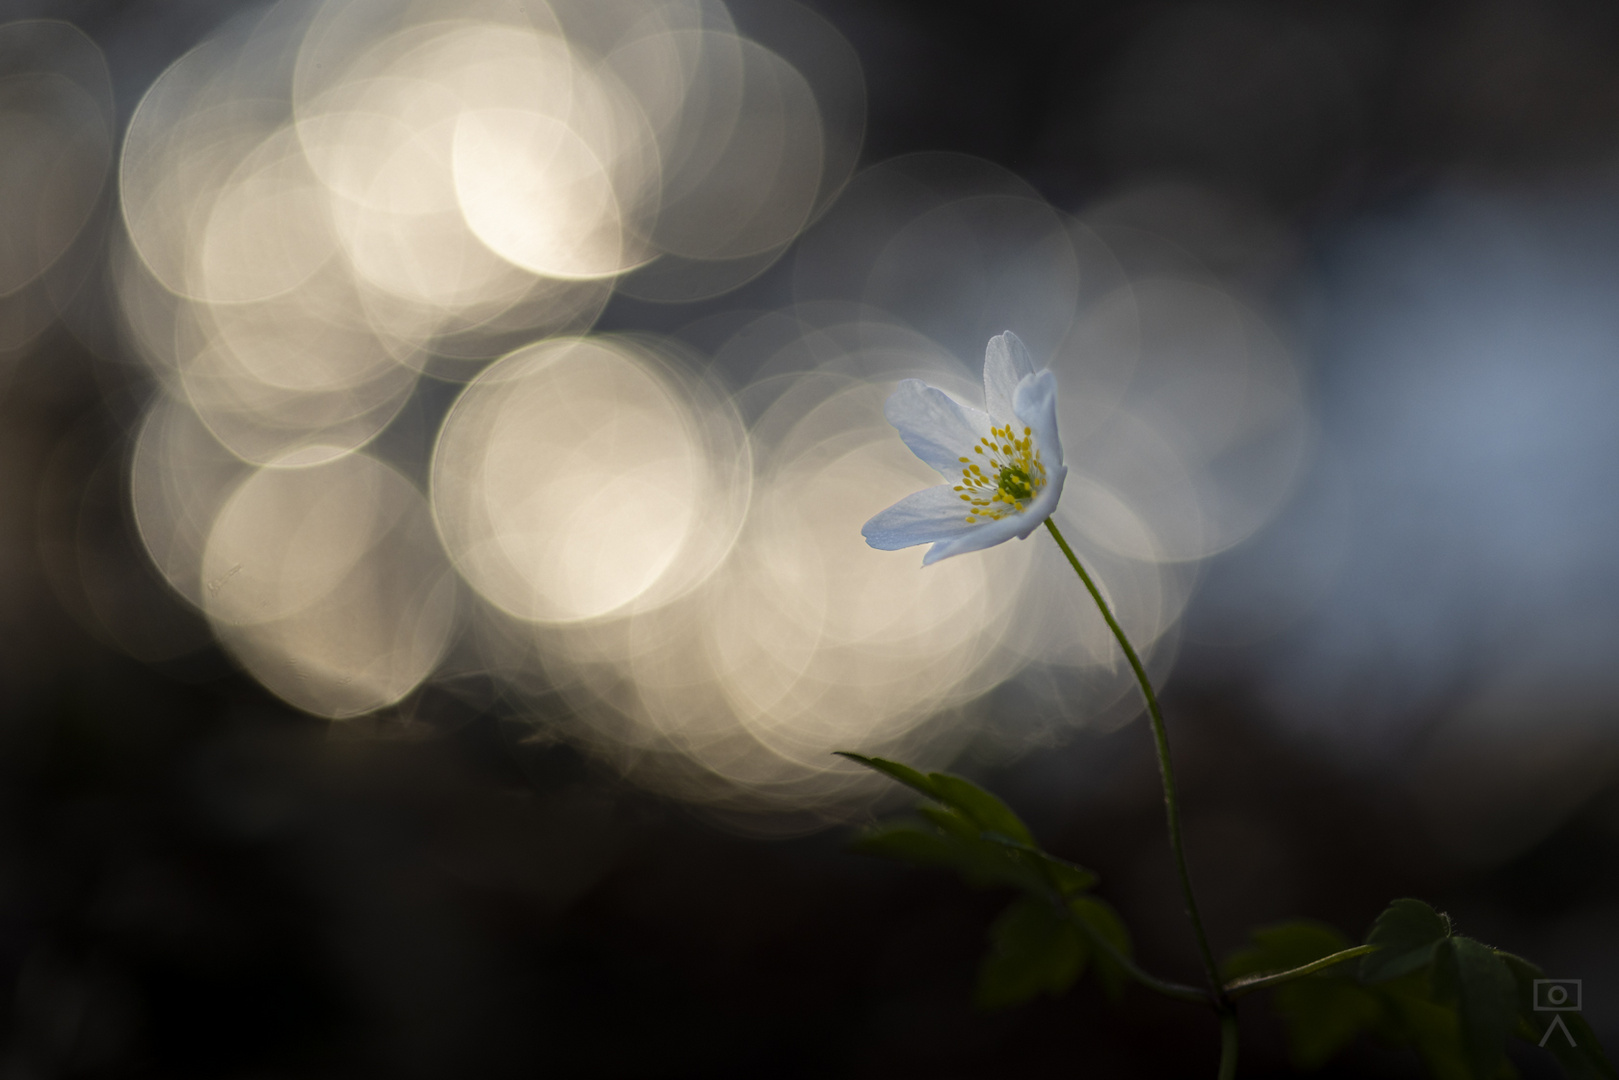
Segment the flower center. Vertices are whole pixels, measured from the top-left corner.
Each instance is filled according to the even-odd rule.
[[[953,488],[969,506],[968,523],[1002,519],[1009,514],[1023,512],[1028,502],[1046,485],[1047,477],[1038,449],[1034,447],[1031,428],[1024,426],[1021,435],[1014,435],[1011,423],[1004,426],[991,428],[991,437],[981,438],[973,448],[973,456],[962,456],[962,481]]]
[[[1015,465],[1004,465],[1000,471],[998,486],[1000,492],[1016,500],[1025,500],[1031,497],[1033,491],[1030,478],[1024,470]]]

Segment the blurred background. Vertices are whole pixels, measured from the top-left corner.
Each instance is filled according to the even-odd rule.
[[[1198,1075],[1213,1066],[1214,1023],[1140,994],[1113,1006],[1091,986],[1005,1014],[971,1010],[976,961],[1002,897],[845,853],[851,828],[908,802],[831,754],[842,748],[963,772],[1002,793],[1056,852],[1096,868],[1152,970],[1197,978],[1165,843],[1156,767],[1129,673],[1055,548],[1038,537],[920,570],[921,550],[873,552],[859,525],[932,477],[883,422],[882,400],[906,376],[976,401],[985,341],[1010,328],[1055,372],[1069,477],[1058,519],[1107,592],[1161,686],[1184,790],[1191,863],[1218,953],[1260,924],[1309,915],[1358,937],[1391,897],[1421,895],[1474,935],[1585,983],[1585,1014],[1611,1049],[1619,1042],[1619,202],[1619,12],[1600,3],[923,3],[910,0],[287,0],[0,0],[0,1055],[0,1076],[499,1077]],[[1280,1027],[1262,999],[1244,1002],[1244,1075],[1291,1076]],[[1363,1043],[1323,1075],[1418,1076],[1415,1059]],[[1557,1075],[1530,1047],[1521,1074]]]

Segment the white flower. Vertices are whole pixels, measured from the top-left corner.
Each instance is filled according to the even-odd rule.
[[[1023,540],[1055,510],[1066,475],[1056,422],[1055,377],[1049,370],[1036,372],[1026,346],[1010,331],[991,339],[986,350],[984,377],[987,412],[962,406],[946,394],[915,379],[904,380],[885,404],[885,416],[917,456],[944,476],[947,483],[916,492],[873,517],[861,530],[871,547],[889,551],[931,542],[923,566],[957,554],[985,549],[1015,537]]]

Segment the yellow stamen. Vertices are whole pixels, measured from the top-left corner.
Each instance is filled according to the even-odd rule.
[[[993,437],[981,437],[973,448],[973,454],[987,456],[992,470],[988,472],[968,456],[958,457],[963,466],[961,483],[952,487],[973,509],[966,519],[969,524],[1001,519],[1010,513],[1022,513],[1048,482],[1047,471],[1034,444],[1031,427],[1024,425],[1021,436],[1015,435],[1013,424],[990,428]]]

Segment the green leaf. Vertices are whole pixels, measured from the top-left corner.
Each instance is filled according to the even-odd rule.
[[[838,751],[839,755],[879,772],[958,812],[981,831],[998,833],[1020,844],[1034,846],[1034,839],[1026,826],[1002,800],[962,777],[938,772],[925,775],[910,767],[887,759],[865,757],[856,753]]]
[[[1518,1018],[1517,1034],[1529,1041],[1541,1045],[1557,1059],[1569,1077],[1579,1080],[1619,1080],[1619,1072],[1608,1060],[1594,1033],[1578,1013],[1536,1010],[1534,980],[1545,978],[1543,969],[1520,957],[1497,949],[1496,954],[1512,974],[1515,983]],[[1561,1016],[1568,1035],[1561,1030],[1549,1032],[1555,1016]]]
[[[1319,1068],[1347,1046],[1360,1034],[1375,1025],[1384,1008],[1376,995],[1346,979],[1329,977],[1323,973],[1284,984],[1272,990],[1272,1004],[1287,1026],[1291,1061],[1302,1070]]]
[[[1380,982],[1399,977],[1427,966],[1433,958],[1440,942],[1450,936],[1450,924],[1448,918],[1420,900],[1407,898],[1393,901],[1378,917],[1367,937],[1367,944],[1379,945],[1379,951],[1362,958],[1359,977],[1365,982]]]
[[[1127,959],[1132,956],[1132,944],[1127,928],[1114,908],[1099,898],[1085,893],[1068,899],[1069,911],[1091,932]],[[1125,969],[1103,950],[1097,948],[1093,953],[1095,970],[1110,1000],[1119,1000],[1129,976]]]
[[[1505,1047],[1508,1034],[1515,1028],[1517,1019],[1517,987],[1511,971],[1493,949],[1471,938],[1454,936],[1442,943],[1435,955],[1434,978],[1435,997],[1456,1005],[1461,1046],[1473,1074],[1481,1080],[1488,1080],[1499,1072],[1505,1061]]]
[[[1092,888],[1098,880],[1094,872],[1040,850],[1026,826],[1002,800],[963,778],[943,773],[923,774],[900,763],[840,751],[840,755],[893,778],[942,805],[918,807],[918,813],[947,836],[968,845],[947,855],[937,845],[920,843],[912,839],[890,841],[869,837],[856,843],[857,850],[927,865],[954,865],[979,883],[989,880],[1009,883],[1036,893],[1052,890],[1065,897]],[[1006,859],[1024,870],[1009,871],[971,841],[1002,843]]]
[[[871,758],[849,752],[837,751],[835,753],[875,771],[880,772],[930,798],[942,801],[929,777],[910,767],[900,763],[880,758]]]
[[[1496,950],[1497,954],[1507,966],[1514,978],[1519,1012],[1523,1017],[1531,1017],[1534,1012],[1534,981],[1545,977],[1543,970],[1531,962],[1514,954],[1501,950]]]
[[[924,805],[916,809],[919,814],[948,835],[977,839],[981,836],[982,830],[958,812],[948,808]]]
[[[1023,845],[1034,846],[1033,836],[1021,820],[1002,800],[961,777],[943,773],[931,773],[926,779],[931,782],[937,794],[933,796],[958,811],[984,831],[997,833]]]
[[[1064,897],[1071,897],[1094,887],[1099,879],[1095,873],[1078,865],[1041,851],[1030,851],[1027,857],[1037,860],[1051,882]]]
[[[1448,936],[1449,922],[1419,901],[1398,901],[1380,918],[1371,936],[1399,954],[1404,975],[1385,975],[1369,985],[1358,979],[1350,964],[1335,965],[1271,988],[1273,1004],[1287,1026],[1292,1062],[1301,1069],[1319,1068],[1364,1031],[1386,1042],[1413,1047],[1437,1080],[1490,1080],[1511,1070],[1504,1057],[1505,1036],[1515,1017],[1515,985],[1505,963],[1479,942]],[[1346,939],[1331,926],[1300,920],[1257,930],[1251,947],[1231,957],[1223,967],[1228,978],[1270,974],[1303,966],[1349,947]],[[1437,965],[1411,962],[1413,952],[1426,961],[1439,957]]]
[[[1376,1026],[1385,1009],[1377,994],[1351,981],[1346,963],[1272,988],[1272,1003],[1287,1028],[1291,1061],[1300,1069],[1317,1069],[1350,1043],[1360,1033]],[[1301,920],[1253,931],[1253,946],[1230,957],[1222,968],[1226,979],[1290,970],[1349,947],[1348,940],[1333,927],[1311,921]]]
[[[1048,903],[1031,897],[1019,897],[1000,915],[990,929],[991,946],[981,965],[975,1000],[981,1008],[999,1009],[1026,1002],[1042,993],[1059,994],[1067,990],[1083,971],[1089,949],[1077,929]]]
[[[1386,1041],[1415,1048],[1431,1076],[1438,1080],[1476,1080],[1463,1047],[1457,1013],[1454,1008],[1433,1000],[1430,971],[1420,970],[1369,988],[1384,1005],[1385,1014],[1377,1029]]]
[[[1017,849],[975,836],[946,833],[933,828],[899,822],[875,826],[858,835],[849,847],[856,852],[900,861],[919,866],[954,870],[974,886],[1008,885],[1039,895],[1049,892],[1049,886],[1042,872],[1022,857]]]
[[[1070,896],[1094,887],[1100,879],[1093,871],[1031,846],[1015,842],[998,833],[982,833],[984,840],[998,843],[1015,853],[1026,864],[1043,876],[1046,882],[1061,895]]]

